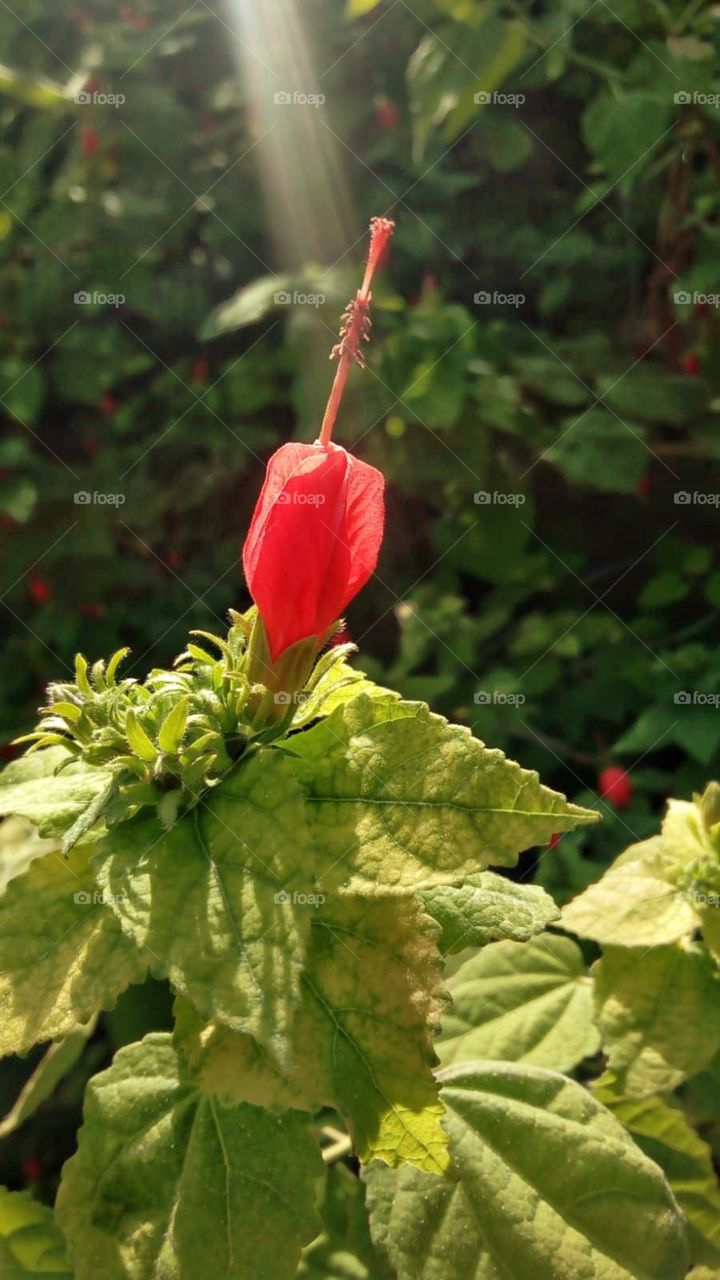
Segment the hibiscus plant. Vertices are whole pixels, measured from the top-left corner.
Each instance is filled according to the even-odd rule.
[[[684,1218],[662,1171],[617,1113],[610,1080],[595,1094],[568,1073],[600,1049],[584,955],[575,941],[553,930],[560,914],[544,890],[487,869],[515,867],[520,853],[599,816],[571,803],[468,731],[368,680],[350,661],[354,646],[342,641],[342,612],[375,570],[384,524],[382,475],[331,440],[344,385],[368,335],[372,277],[393,230],[390,221],[375,219],[365,277],[343,320],[335,381],[317,442],[285,444],[272,456],[242,556],[253,608],[231,614],[228,634],[194,633],[172,670],[152,670],[142,683],[120,674],[126,650],[91,665],[78,655],[73,683],[54,684],[27,753],[0,776],[0,811],[34,827],[0,899],[0,1051],[17,1055],[50,1041],[55,1063],[131,985],[162,979],[174,994],[174,1026],[126,1045],[88,1085],[77,1151],[65,1165],[54,1213],[21,1195],[0,1196],[0,1247],[9,1246],[7,1275],[73,1275],[79,1280],[289,1280],[293,1276],[418,1280],[676,1280],[687,1268]],[[524,967],[547,992],[563,991],[528,1062],[482,1030],[512,1013],[511,975]],[[591,897],[568,912],[567,926],[603,940]],[[660,939],[676,952],[688,922]],[[574,1021],[565,1024],[563,1001],[573,1000]],[[617,957],[602,961],[606,986]]]

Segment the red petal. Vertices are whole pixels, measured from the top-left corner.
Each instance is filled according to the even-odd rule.
[[[321,637],[367,580],[375,567],[383,530],[383,476],[373,468],[353,458],[340,446],[289,444],[277,451],[269,461],[266,477],[242,555],[248,586],[265,624],[273,661],[294,642],[309,636]]]

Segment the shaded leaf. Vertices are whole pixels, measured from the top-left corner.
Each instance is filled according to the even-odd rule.
[[[462,964],[447,982],[454,1005],[445,1017],[437,1048],[443,1065],[480,1057],[517,1061],[567,1071],[599,1048],[600,1040],[593,1016],[593,992],[580,949],[569,939],[545,934],[526,944],[507,941],[488,947]]]
[[[64,1167],[56,1212],[79,1280],[146,1280],[151,1276],[171,1280],[287,1280],[295,1276],[301,1250],[321,1229],[314,1207],[315,1183],[323,1171],[322,1160],[305,1118],[297,1111],[278,1116],[248,1104],[227,1108],[178,1081],[171,1036],[157,1033],[119,1051],[110,1069],[94,1077],[88,1087],[77,1153]]]

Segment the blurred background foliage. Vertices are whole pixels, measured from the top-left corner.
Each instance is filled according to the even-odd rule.
[[[366,372],[353,375],[337,438],[383,469],[389,483],[388,530],[378,574],[348,613],[361,665],[376,678],[466,724],[580,802],[601,806],[609,821],[536,859],[535,873],[561,901],[597,875],[618,850],[655,829],[663,797],[698,790],[720,765],[718,506],[697,498],[717,491],[720,309],[713,295],[720,279],[719,6],[676,0],[555,0],[348,0],[195,0],[68,0],[23,0],[22,10],[1,6],[0,141],[0,463],[3,743],[31,727],[48,678],[57,678],[78,648],[93,658],[132,644],[131,673],[173,660],[191,627],[221,628],[227,607],[248,604],[237,556],[270,452],[286,438],[314,439],[333,370],[327,360],[344,304],[359,282],[368,217],[388,211],[398,223],[389,264],[378,285]],[[610,763],[630,771],[634,795],[622,810],[597,798],[599,773]],[[120,495],[122,503],[76,502],[76,494]]]

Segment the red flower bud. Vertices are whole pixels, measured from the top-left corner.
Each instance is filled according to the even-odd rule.
[[[374,571],[382,539],[384,520],[384,480],[381,473],[331,441],[331,433],[351,364],[362,363],[361,343],[368,338],[371,278],[394,227],[385,219],[373,219],[371,245],[363,283],[344,316],[339,343],[332,353],[340,359],[318,440],[313,444],[288,443],[272,456],[243,551],[243,563],[249,589],[264,624],[272,663],[295,642],[314,636],[319,648],[327,633]]]
[[[39,573],[28,579],[27,587],[29,596],[33,603],[43,606],[49,603],[52,597],[52,591],[49,585]]]
[[[633,793],[633,784],[627,773],[620,766],[607,766],[600,774],[598,780],[598,789],[600,796],[619,809],[627,807],[630,803]]]
[[[89,158],[93,158],[97,156],[100,150],[100,136],[97,130],[91,126],[82,130],[80,134],[80,140],[82,149],[85,156]]]
[[[337,444],[285,444],[272,456],[243,552],[243,562],[249,589],[265,624],[272,660],[297,641],[314,635],[320,645],[325,634],[365,584],[375,568],[382,539],[384,516],[384,480],[379,470],[355,458]]]

